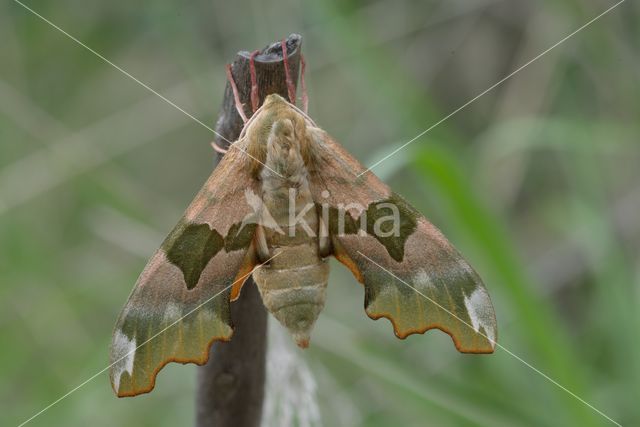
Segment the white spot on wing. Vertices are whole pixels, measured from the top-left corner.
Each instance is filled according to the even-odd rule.
[[[421,289],[435,289],[435,285],[433,284],[431,279],[428,273],[423,269],[419,269],[417,273],[413,276],[413,284]]]
[[[126,335],[119,330],[116,330],[113,345],[114,356],[116,361],[113,367],[113,379],[116,390],[119,390],[120,380],[122,374],[126,371],[130,375],[132,374],[135,355],[136,345],[135,336],[133,339],[129,340]]]
[[[481,287],[477,287],[473,292],[470,297],[464,296],[464,303],[472,323],[473,328],[476,332],[480,332],[480,327],[484,328],[484,333],[490,342],[493,349],[495,346],[495,335],[493,311],[489,296],[485,289]]]
[[[164,317],[165,322],[174,322],[180,319],[181,314],[181,310],[179,306],[172,302],[168,302],[165,310]]]

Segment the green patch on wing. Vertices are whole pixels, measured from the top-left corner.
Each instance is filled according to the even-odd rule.
[[[376,238],[387,250],[390,256],[396,261],[401,262],[404,257],[404,249],[405,243],[409,236],[415,232],[417,225],[417,219],[420,214],[402,198],[394,193],[390,198],[370,204],[366,212],[367,228],[367,233]]]
[[[169,261],[178,267],[182,272],[188,289],[193,289],[196,285],[202,272],[211,258],[225,245],[224,239],[215,229],[211,229],[208,224],[199,224],[187,223],[181,220],[170,234],[162,245],[162,248],[165,252]]]
[[[224,237],[214,229],[210,228],[208,224],[199,224],[191,223],[181,220],[165,240],[161,247],[170,262],[179,268],[182,272],[188,289],[194,289],[203,271],[211,259],[223,248],[228,252],[245,249],[250,245],[256,228],[256,224],[249,224],[237,223],[231,226],[226,237]]]
[[[226,251],[229,252],[246,248],[250,245],[256,230],[256,223],[250,223],[246,224],[240,223],[236,223],[231,226],[225,238],[224,245]]]
[[[401,338],[414,333],[420,333],[435,327],[448,332],[453,338],[459,351],[474,353],[492,353],[496,336],[495,315],[488,295],[477,274],[461,267],[459,263],[448,263],[427,268],[420,268],[416,271],[398,271],[393,274],[377,267],[367,266],[369,260],[363,259],[360,266],[364,272],[365,292],[365,309],[372,318],[386,317],[392,320],[396,334]]]
[[[402,262],[404,255],[404,247],[409,236],[415,232],[420,214],[402,198],[394,193],[389,198],[371,203],[358,219],[354,219],[344,206],[334,207],[329,207],[328,212],[329,231],[331,235],[354,234],[361,230],[374,237],[384,246],[390,256],[397,262]],[[322,213],[322,206],[317,210]]]
[[[213,340],[228,340],[232,333],[229,304],[228,299],[231,291],[227,290],[219,297],[204,305],[197,301],[186,303],[156,301],[151,310],[148,305],[138,304],[131,304],[123,319],[116,327],[111,348],[111,381],[118,396],[130,396],[150,391],[154,387],[156,374],[167,362],[178,362],[182,363],[193,362],[201,365],[207,360],[209,346]],[[143,300],[150,304],[153,300],[152,291],[144,287],[136,297],[139,302]]]

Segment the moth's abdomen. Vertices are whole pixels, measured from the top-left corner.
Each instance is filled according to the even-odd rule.
[[[308,347],[310,333],[317,318],[324,306],[329,270],[329,263],[318,256],[317,246],[310,242],[298,245],[273,248],[274,252],[279,254],[269,265],[256,270],[253,275],[261,294],[263,302],[268,310],[290,331],[298,345],[302,347]]]

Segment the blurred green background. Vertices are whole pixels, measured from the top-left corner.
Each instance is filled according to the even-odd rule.
[[[485,279],[499,320],[499,343],[624,426],[640,425],[640,256],[640,6],[628,1],[377,167],[375,171],[443,230]],[[0,7],[0,425],[17,425],[106,366],[111,330],[139,272],[210,173],[214,160],[208,131],[10,0]],[[296,31],[304,36],[311,117],[365,164],[372,164],[615,3],[602,0],[536,1],[457,0],[401,1],[173,1],[153,2],[42,0],[25,3],[205,122],[213,125],[225,85],[224,67],[239,50],[253,50]],[[589,426],[614,425],[505,351],[489,356],[458,355],[449,337],[439,331],[397,340],[387,320],[371,321],[363,312],[363,291],[345,268],[334,262],[326,304],[307,351],[298,350],[274,327],[269,358],[268,426]],[[171,364],[160,373],[154,393],[130,399],[115,399],[105,372],[32,421],[29,426],[193,425],[195,367]]]

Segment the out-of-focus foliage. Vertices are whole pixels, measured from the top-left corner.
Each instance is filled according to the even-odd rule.
[[[625,426],[640,423],[640,309],[640,123],[640,7],[629,0],[599,20],[374,169],[446,233],[485,279],[497,310],[500,344]],[[17,425],[106,366],[111,328],[140,270],[208,175],[212,166],[211,133],[9,0],[0,8],[0,425]],[[46,0],[27,4],[208,124],[213,124],[224,86],[223,66],[239,49],[253,49],[296,31],[304,36],[311,116],[358,157],[369,165],[424,130],[614,3],[605,0],[529,1],[286,1],[150,2]],[[610,422],[502,349],[490,356],[459,355],[446,335],[436,332],[397,341],[387,320],[370,321],[363,312],[363,290],[337,262],[333,269],[327,304],[307,351],[293,350],[310,367],[323,424],[329,426],[560,426],[600,426]],[[194,367],[170,365],[161,372],[154,393],[131,399],[115,399],[103,373],[30,423],[34,426],[188,425],[193,423]]]

